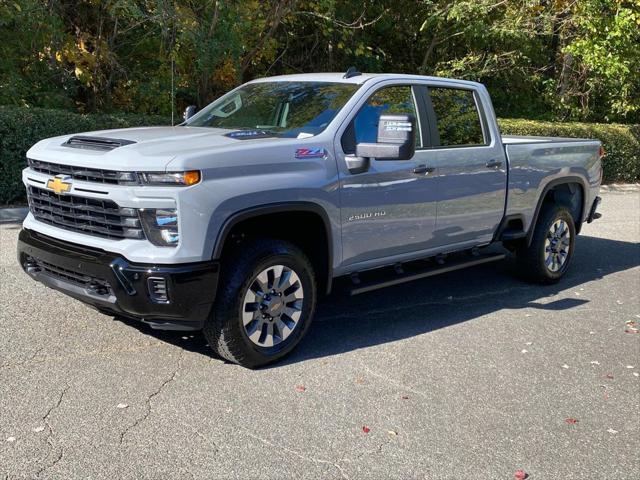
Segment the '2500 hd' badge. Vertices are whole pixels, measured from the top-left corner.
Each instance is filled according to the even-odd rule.
[[[72,184],[70,180],[72,177],[68,175],[60,174],[48,180],[46,185],[48,189],[53,190],[58,195],[69,192],[71,188]]]

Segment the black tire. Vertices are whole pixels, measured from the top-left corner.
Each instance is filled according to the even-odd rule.
[[[533,282],[544,284],[552,284],[558,282],[566,273],[573,255],[576,233],[573,217],[566,207],[554,204],[546,204],[540,213],[533,234],[531,244],[527,247],[524,241],[516,250],[516,256],[519,270],[526,279]],[[559,267],[547,265],[547,236],[552,228],[559,220],[566,223],[569,232],[568,251],[563,264]]]
[[[218,355],[227,360],[248,368],[256,368],[277,361],[291,352],[301,340],[311,325],[317,298],[317,289],[313,267],[306,255],[296,246],[288,242],[270,239],[260,238],[244,242],[229,253],[222,266],[221,275],[217,294],[213,309],[203,328],[203,332],[209,344]],[[242,317],[245,306],[245,295],[258,275],[266,269],[276,265],[281,265],[293,270],[299,279],[304,293],[300,314],[297,323],[286,338],[276,345],[267,347],[259,346],[250,339],[245,328]]]

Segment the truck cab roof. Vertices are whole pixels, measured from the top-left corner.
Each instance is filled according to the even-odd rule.
[[[345,79],[345,72],[327,72],[323,73],[310,73],[283,75],[260,78],[247,83],[258,83],[284,81],[295,82],[322,82],[345,83],[360,85],[372,79],[383,80],[399,80],[414,81],[418,80],[427,81],[451,81],[457,84],[466,84],[477,87],[482,85],[478,83],[464,80],[455,80],[443,77],[427,76],[409,74],[393,73],[358,73]]]

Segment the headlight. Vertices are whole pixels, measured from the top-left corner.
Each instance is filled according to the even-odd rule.
[[[119,185],[143,185],[166,186],[190,186],[199,183],[201,179],[201,172],[197,170],[192,171],[178,172],[115,172],[109,178],[115,179]]]
[[[158,246],[176,247],[179,242],[179,233],[177,211],[176,209],[141,209],[140,212],[142,223],[145,233],[150,242]]]
[[[176,172],[148,172],[139,174],[141,180],[143,184],[152,185],[169,185],[188,186],[193,185],[199,182],[201,177],[200,171],[194,170],[196,171]]]

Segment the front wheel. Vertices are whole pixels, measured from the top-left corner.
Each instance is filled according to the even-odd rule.
[[[289,242],[265,239],[257,239],[241,245],[231,252],[223,266],[218,294],[210,316],[205,323],[203,332],[211,347],[223,358],[249,368],[256,368],[278,360],[292,351],[300,341],[310,326],[315,308],[317,292],[312,264],[304,253],[297,247]]]
[[[566,272],[573,255],[576,233],[574,221],[571,214],[565,207],[549,204],[541,213],[535,228],[530,246],[523,244],[515,251],[521,272],[530,280],[540,283],[549,284],[559,281]]]

